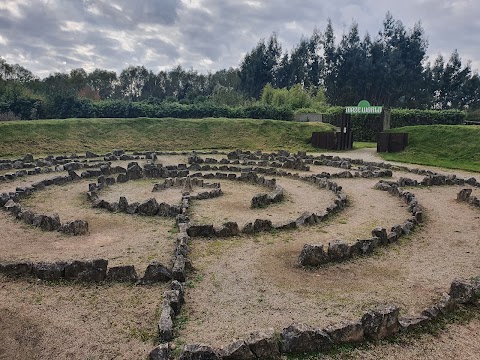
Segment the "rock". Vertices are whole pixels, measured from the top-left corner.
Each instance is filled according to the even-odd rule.
[[[184,346],[183,350],[178,360],[219,360],[222,358],[217,351],[211,347],[207,345],[199,344],[190,344]]]
[[[404,317],[399,319],[399,323],[401,328],[401,331],[408,331],[415,328],[426,325],[430,320],[430,318],[426,316],[417,316],[413,317]]]
[[[289,230],[298,228],[296,221],[289,221],[285,222],[275,225],[274,228],[278,230]]]
[[[160,341],[165,342],[171,341],[173,338],[173,318],[174,314],[173,310],[169,305],[164,303],[161,314],[160,319],[158,323],[158,329],[159,337]]]
[[[62,225],[61,224],[58,214],[54,214],[53,216],[48,216],[42,215],[39,227],[43,230],[46,231],[56,231],[60,229]]]
[[[325,331],[330,337],[335,344],[350,343],[356,342],[360,342],[364,340],[364,331],[361,321],[355,322],[348,322],[330,326],[325,329]]]
[[[376,227],[371,232],[373,237],[377,237],[379,238],[382,245],[386,245],[388,242],[388,238],[386,229],[381,227]]]
[[[332,342],[329,336],[324,331],[302,324],[293,324],[283,330],[281,334],[281,349],[282,353],[309,353],[325,351],[331,348]]]
[[[148,265],[144,275],[142,279],[141,278],[142,283],[165,282],[172,280],[172,274],[170,270],[166,267],[157,261],[153,261]]]
[[[98,154],[88,151],[86,151],[86,153],[85,157],[88,158],[98,158],[99,156]]]
[[[179,290],[171,289],[173,290],[168,290],[164,292],[164,302],[168,303],[168,304],[172,309],[175,315],[179,314],[184,301],[183,296],[183,290]]]
[[[277,338],[274,329],[270,327],[270,329],[255,331],[249,334],[245,341],[245,342],[249,347],[252,353],[259,359],[276,359],[280,358],[280,351]]]
[[[216,232],[217,236],[222,237],[228,237],[237,236],[240,232],[238,225],[236,222],[228,222],[223,224],[221,228],[217,231]]]
[[[85,282],[99,282],[105,280],[107,269],[108,264],[108,260],[102,259],[95,260],[77,261],[68,262],[65,266],[65,278],[68,280],[77,280]]]
[[[157,214],[159,209],[159,205],[154,197],[138,205],[137,211],[140,215],[149,216],[153,216]]]
[[[186,277],[185,271],[185,267],[186,263],[185,262],[185,257],[180,254],[175,257],[175,259],[174,264],[172,268],[172,278],[178,281],[183,282],[185,281],[185,275]]]
[[[250,223],[246,223],[242,229],[241,232],[245,234],[253,234],[254,230],[253,225],[253,223],[249,222]]]
[[[126,212],[128,206],[128,202],[126,198],[126,197],[120,197],[119,199],[118,206],[118,210],[121,212]]]
[[[119,282],[137,282],[138,278],[134,265],[126,265],[123,266],[110,267],[107,272],[106,277],[106,281]]]
[[[252,198],[251,203],[251,207],[252,209],[259,208],[263,208],[269,205],[270,205],[271,201],[269,198],[268,194],[264,193],[259,193],[261,194],[257,194]]]
[[[63,278],[65,273],[65,262],[60,262],[58,263],[42,263],[34,264],[32,271],[34,275],[39,279],[44,280],[59,280]]]
[[[76,220],[68,222],[67,222],[62,225],[59,230],[60,231],[64,233],[76,236],[79,235],[84,235],[88,233],[88,222],[80,220]]]
[[[463,189],[458,193],[457,198],[457,200],[466,201],[467,201],[470,196],[472,192],[472,189]]]
[[[345,242],[341,240],[335,240],[329,243],[328,252],[328,258],[332,261],[342,261],[351,257],[351,255],[350,246]]]
[[[18,262],[16,263],[0,263],[0,272],[9,276],[23,276],[30,275],[32,272],[33,264],[29,262]]]
[[[254,232],[262,232],[271,231],[273,228],[272,222],[270,220],[256,219],[253,225],[253,228]]]
[[[148,359],[151,360],[170,360],[170,348],[168,343],[162,343],[153,349],[150,353]]]
[[[475,294],[473,285],[469,282],[464,280],[459,279],[455,279],[451,284],[449,294],[454,302],[462,304],[471,302],[475,299]]]
[[[317,244],[305,244],[299,256],[299,263],[303,266],[318,266],[329,262],[329,258],[327,253],[325,253],[323,249],[323,245]]]
[[[389,305],[387,306],[371,310],[364,314],[361,321],[364,330],[365,338],[373,340],[378,340],[392,335],[398,332],[400,328],[400,325],[398,320],[399,310],[398,306]]]
[[[30,163],[34,162],[34,159],[32,154],[28,153],[29,154],[26,154],[22,160],[25,163]]]
[[[126,176],[128,180],[134,180],[141,179],[143,176],[143,171],[141,167],[136,163],[130,163],[127,169]]]
[[[258,358],[252,353],[249,347],[244,340],[239,340],[225,346],[225,347],[220,350],[222,360],[253,360]]]
[[[135,203],[127,204],[125,212],[130,215],[134,214],[138,212],[138,208],[139,204],[138,202],[133,202]]]
[[[192,237],[211,237],[215,236],[215,230],[213,225],[191,225],[187,230],[187,234]]]

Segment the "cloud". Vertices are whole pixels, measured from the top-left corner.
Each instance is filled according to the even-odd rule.
[[[432,62],[438,53],[448,58],[454,49],[458,50],[464,62],[471,58],[473,68],[480,68],[480,49],[476,36],[480,31],[480,23],[475,17],[480,11],[480,3],[472,0],[405,0],[401,2],[390,0],[338,0],[334,2],[313,0],[160,0],[3,0],[0,4],[0,54],[10,63],[18,63],[42,77],[57,71],[68,71],[73,68],[82,67],[89,71],[98,68],[120,71],[129,65],[143,65],[154,71],[169,69],[179,65],[205,72],[238,66],[245,53],[251,50],[260,39],[269,37],[275,31],[286,52],[297,44],[302,36],[310,37],[314,28],[324,31],[328,17],[332,19],[338,40],[355,19],[362,35],[368,31],[374,39],[388,10],[410,28],[420,19],[429,42],[428,54]]]

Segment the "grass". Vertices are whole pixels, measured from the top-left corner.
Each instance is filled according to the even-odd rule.
[[[0,156],[12,156],[30,153],[38,155],[92,151],[105,152],[117,148],[129,150],[180,150],[203,149],[233,149],[237,148],[257,150],[276,150],[281,149],[314,151],[309,142],[312,132],[333,130],[331,125],[320,123],[305,123],[271,120],[211,118],[201,119],[147,118],[125,119],[95,119],[73,119],[0,122]]]
[[[376,148],[377,147],[377,143],[373,142],[354,142],[353,144],[353,148],[356,149],[372,148]]]
[[[392,129],[391,132],[405,132],[409,134],[409,144],[405,151],[398,153],[381,153],[380,155],[386,160],[403,162],[423,165],[427,165],[480,172],[480,126],[444,125],[431,125],[427,126],[416,126]]]

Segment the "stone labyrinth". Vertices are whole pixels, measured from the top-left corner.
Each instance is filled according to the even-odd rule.
[[[118,149],[110,153],[35,158],[30,154],[20,159],[0,160],[0,227],[1,317],[19,325],[18,332],[32,331],[30,346],[40,357],[109,358],[192,359],[275,359],[287,354],[327,352],[340,344],[377,340],[419,327],[457,308],[477,301],[480,287],[480,184],[475,178],[347,158],[282,151],[270,153],[244,151],[220,152],[149,152],[127,153]],[[1,334],[12,349],[19,345],[18,333]]]

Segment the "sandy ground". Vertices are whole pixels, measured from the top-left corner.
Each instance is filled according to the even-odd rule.
[[[151,198],[155,198],[158,203],[164,202],[171,205],[177,205],[181,203],[182,195],[182,187],[173,187],[157,192],[152,192],[154,185],[158,183],[163,183],[164,179],[142,179],[140,180],[131,181],[124,183],[117,183],[107,187],[98,194],[100,198],[110,202],[118,202],[121,196],[125,196],[129,203],[146,201]]]
[[[3,260],[26,259],[34,261],[53,260],[64,260],[82,258],[107,258],[111,265],[123,265],[132,264],[136,266],[138,272],[142,272],[150,261],[157,260],[170,265],[175,244],[175,234],[174,219],[158,217],[145,217],[116,213],[111,213],[102,209],[93,209],[87,200],[85,195],[90,179],[60,186],[52,186],[36,193],[27,199],[21,201],[22,206],[33,211],[45,214],[58,213],[62,222],[79,219],[88,221],[90,233],[83,236],[71,236],[55,232],[45,232],[18,221],[5,212],[0,212],[0,225],[3,237],[9,241],[0,241],[0,256]]]
[[[199,240],[193,242],[192,259],[198,270],[197,279],[201,279],[187,294],[186,312],[190,320],[181,337],[187,342],[200,341],[220,345],[253,330],[274,326],[278,331],[295,321],[323,327],[346,319],[358,319],[366,309],[380,303],[393,303],[402,307],[404,313],[415,314],[441,296],[455,277],[480,276],[480,211],[455,201],[457,187],[436,187],[428,189],[415,189],[415,193],[426,210],[427,222],[409,238],[396,245],[382,250],[375,256],[308,271],[298,268],[296,261],[303,244],[315,242],[324,235],[313,227],[303,228],[298,231],[231,240],[210,242]],[[366,217],[370,218],[368,211],[364,211]]]
[[[320,189],[315,186],[305,182],[288,178],[278,178],[277,182],[285,191],[286,199],[280,203],[274,204],[261,209],[250,209],[252,197],[259,193],[268,193],[272,191],[266,187],[235,181],[222,180],[214,182],[220,182],[223,195],[217,198],[198,201],[192,201],[190,212],[192,220],[197,223],[203,223],[219,225],[227,221],[235,221],[241,227],[248,222],[253,222],[256,218],[265,219],[270,219],[274,223],[280,223],[285,221],[297,219],[300,215],[306,211],[317,213],[325,210],[334,201],[334,197],[333,193],[325,189]]]
[[[218,240],[192,240],[190,257],[196,270],[189,278],[186,305],[182,313],[187,322],[176,342],[204,342],[219,346],[256,329],[273,327],[278,331],[296,321],[322,327],[348,319],[358,319],[366,309],[378,304],[391,303],[401,306],[403,314],[415,314],[439,298],[455,277],[480,276],[480,209],[455,201],[461,187],[412,188],[425,209],[426,221],[412,236],[369,257],[312,270],[304,270],[297,265],[298,254],[305,243],[327,243],[335,238],[349,241],[370,236],[371,228],[378,226],[389,227],[402,221],[410,215],[402,201],[372,187],[379,179],[336,179],[350,198],[350,207],[324,224],[306,227],[296,230]],[[11,280],[0,277],[0,340],[0,359],[22,359],[29,356],[35,359],[65,358],[74,359],[126,359],[145,358],[152,345],[164,287],[54,285],[23,280]],[[142,271],[148,262],[155,259],[167,263],[171,260],[176,232],[173,219],[154,218],[115,214],[92,208],[85,198],[89,180],[41,191],[22,203],[37,211],[47,213],[58,212],[62,221],[80,219],[89,220],[90,234],[78,237],[40,231],[15,220],[4,212],[0,212],[0,260],[28,259],[33,261],[101,257],[109,259],[111,265],[134,264]],[[249,209],[252,195],[269,190],[260,186],[221,180],[224,195],[219,198],[193,202],[191,216],[195,221],[219,224],[229,220],[242,224],[260,218],[270,218],[275,222],[296,218],[305,211],[323,210],[333,199],[333,193],[291,178],[277,178],[287,195],[286,201],[260,210]],[[479,317],[466,324],[454,324],[437,337],[426,335],[407,344],[385,344],[349,353],[350,357],[362,359],[407,359],[412,358],[449,359],[454,350],[461,358],[474,359],[479,350]],[[141,201],[154,196],[159,201],[176,198],[181,189],[172,189],[159,193],[151,193],[154,181],[141,181],[112,186],[101,194],[110,201],[126,194],[128,201]],[[0,184],[0,191],[8,191],[41,179],[64,174],[55,173],[28,177]],[[370,148],[334,155],[382,162]],[[158,161],[166,164],[186,163],[186,156],[162,156]],[[312,173],[343,171],[337,168],[312,167]],[[395,171],[394,179],[404,176],[420,180],[424,177]],[[470,177],[471,173],[451,171],[461,176]]]
[[[0,359],[5,360],[36,359],[145,359],[149,352],[153,347],[156,334],[156,326],[161,308],[162,296],[165,286],[141,287],[122,285],[97,286],[93,285],[52,285],[21,280],[10,280],[0,276]]]

